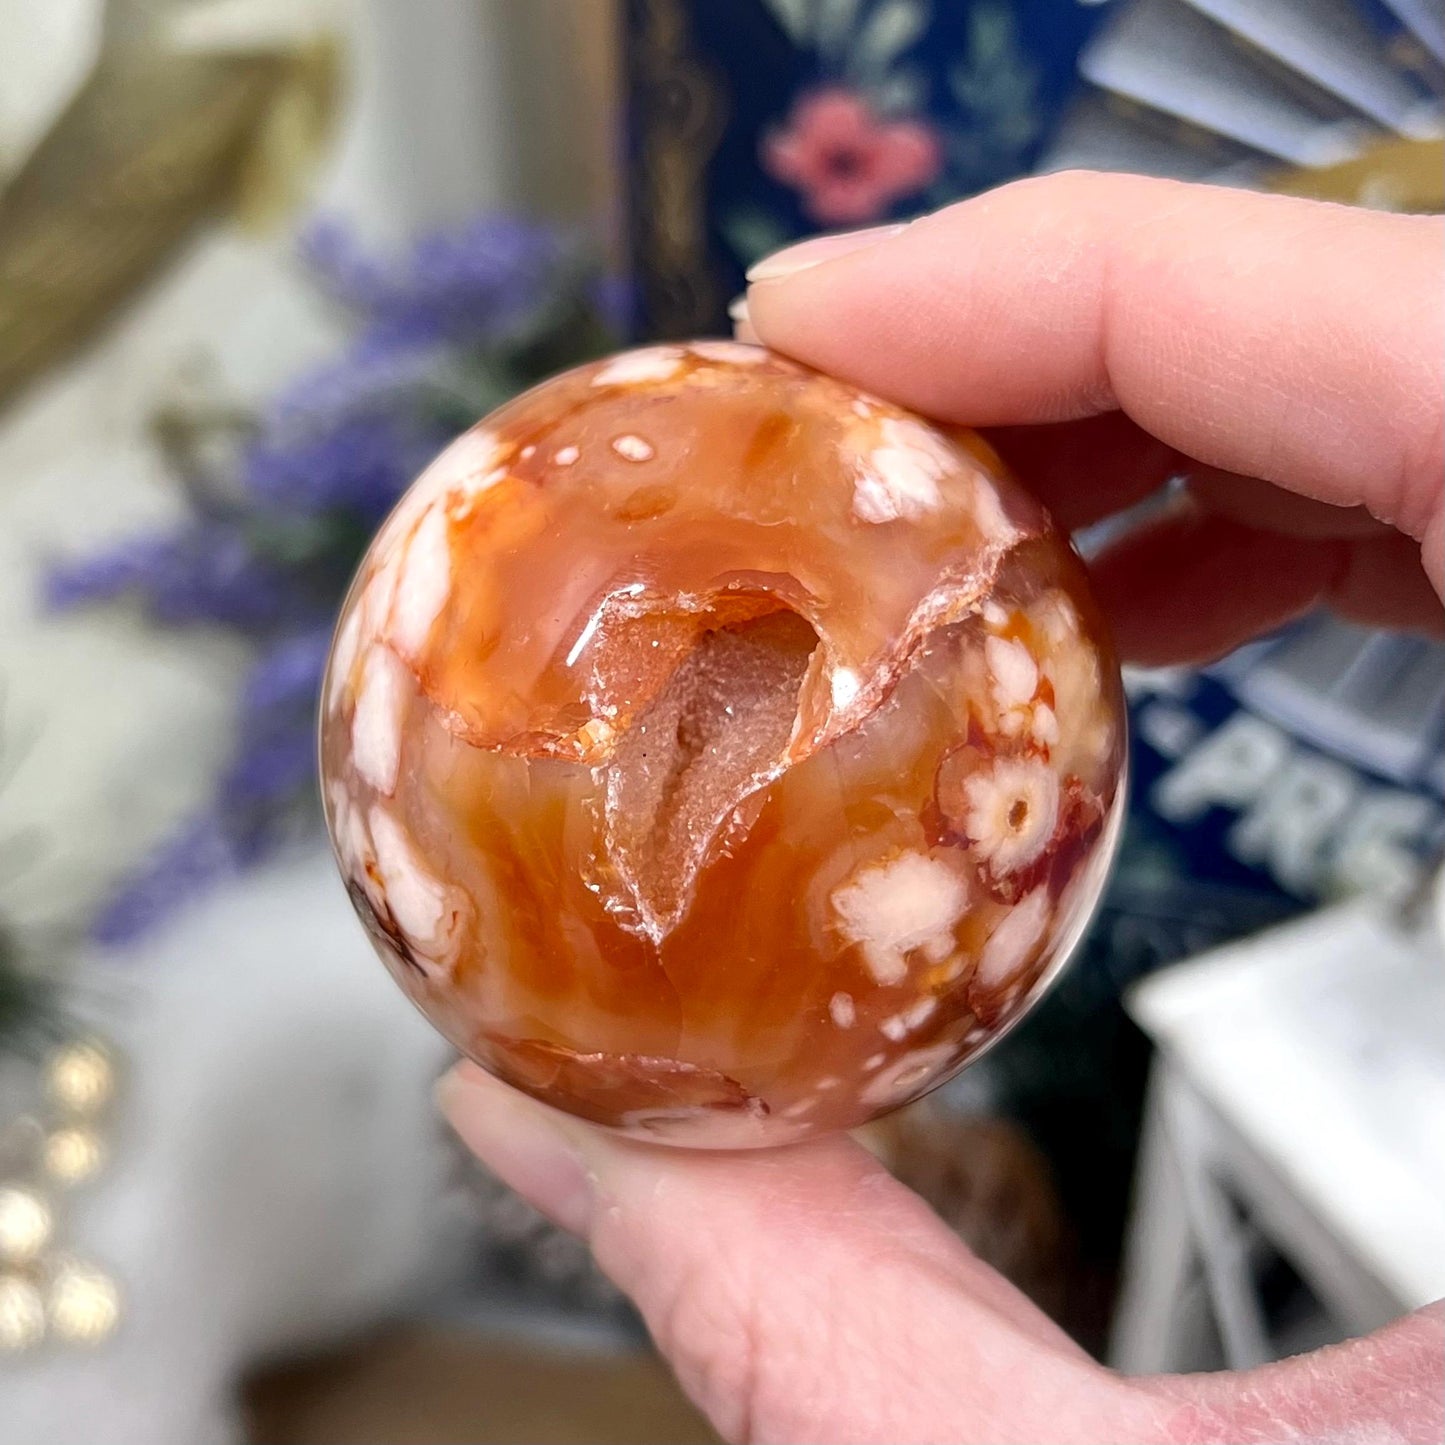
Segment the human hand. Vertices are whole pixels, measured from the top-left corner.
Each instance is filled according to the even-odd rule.
[[[793,1445],[1004,1445],[1144,1445],[1307,1441],[1314,1445],[1405,1445],[1441,1441],[1445,1426],[1439,1386],[1445,1369],[1445,1307],[1434,1305],[1362,1340],[1243,1373],[1125,1379],[1095,1363],[1019,1291],[975,1257],[952,1231],[860,1145],[845,1136],[755,1153],[690,1152],[637,1143],[556,1112],[463,1063],[441,1080],[438,1103],[463,1140],[491,1169],[557,1224],[585,1239],[602,1270],[634,1301],[679,1381],[726,1441]]]
[[[979,426],[1066,529],[1082,528],[1143,499],[1173,476],[1187,476],[1188,495],[1093,562],[1094,579],[1126,659],[1146,663],[1205,660],[1325,602],[1361,621],[1442,632],[1445,583],[1445,227],[1439,217],[1409,217],[1134,177],[1069,174],[1013,184],[901,227],[805,242],[761,263],[748,295],[745,334],[941,421]]]
[[[1111,514],[1187,469],[1191,494],[1095,563],[1095,581],[1128,658],[1154,663],[1208,656],[1325,600],[1360,618],[1439,628],[1445,530],[1441,492],[1445,341],[1445,233],[1441,224],[1135,179],[1069,176],[1009,186],[861,246],[835,240],[765,262],[749,295],[749,324],[767,343],[942,420],[981,425],[1068,528]],[[841,1137],[751,1155],[688,1153],[635,1144],[543,1107],[464,1063],[442,1082],[440,1104],[467,1145],[556,1223],[585,1237],[600,1265],[636,1303],[684,1386],[727,1440],[800,1442],[1439,1440],[1444,1430],[1445,1309],[1422,1311],[1367,1339],[1243,1374],[1125,1380],[1098,1366],[854,1142]]]

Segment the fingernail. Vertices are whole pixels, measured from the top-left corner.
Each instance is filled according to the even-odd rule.
[[[900,233],[907,228],[907,223],[896,223],[854,231],[811,238],[763,258],[748,270],[746,279],[751,283],[774,281],[876,244]]]
[[[473,1064],[461,1063],[440,1078],[434,1090],[437,1106],[452,1128],[485,1165],[558,1226],[577,1235],[586,1235],[592,1217],[594,1193],[592,1178],[571,1141],[544,1106],[489,1077]]]
[[[733,323],[733,332],[735,340],[759,345],[760,339],[751,321],[746,295],[744,294],[733,299],[728,308],[728,314]]]

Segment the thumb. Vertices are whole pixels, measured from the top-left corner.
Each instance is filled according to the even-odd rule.
[[[859,1146],[843,1137],[757,1153],[688,1153],[629,1141],[553,1111],[462,1063],[440,1082],[438,1103],[466,1144],[493,1170],[556,1223],[586,1238],[600,1267],[633,1300],[687,1393],[728,1441],[1085,1441],[1158,1439],[1166,1434],[1161,1399],[1102,1370],[1009,1283],[978,1261],[930,1210]]]

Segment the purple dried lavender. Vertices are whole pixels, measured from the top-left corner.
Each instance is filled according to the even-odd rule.
[[[436,346],[399,346],[381,337],[362,336],[340,359],[302,374],[279,393],[265,409],[262,429],[273,447],[283,446],[288,439],[359,414],[393,418],[407,415],[436,387],[438,375],[446,372],[448,361],[447,349]]]
[[[357,314],[359,334],[337,362],[300,376],[262,412],[255,436],[241,457],[238,489],[203,509],[172,533],[127,540],[89,557],[55,566],[47,579],[47,601],[55,608],[132,597],[161,622],[223,624],[253,639],[262,648],[241,692],[236,750],[207,812],[169,840],[121,885],[96,921],[95,937],[110,943],[132,938],[161,921],[173,908],[272,848],[314,793],[314,708],[339,597],[370,536],[410,480],[451,434],[547,371],[606,349],[596,319],[626,310],[626,294],[615,284],[590,280],[571,241],[547,227],[508,217],[483,217],[452,232],[424,237],[395,265],[369,254],[335,222],[311,227],[300,248],[327,294]]]
[[[273,809],[290,807],[309,791],[315,776],[316,762],[315,733],[308,720],[245,737],[221,781],[218,795],[224,810],[238,819],[270,814]]]
[[[329,221],[312,228],[302,240],[302,253],[330,295],[368,318],[367,340],[399,347],[439,343],[485,345],[503,341],[554,298],[573,249],[553,228],[512,217],[482,216],[456,230],[422,236],[394,270],[365,255],[345,231]]]
[[[234,827],[220,812],[212,810],[192,819],[153,851],[138,870],[129,873],[105,902],[91,924],[91,936],[104,945],[121,945],[136,939],[216,882],[237,872],[243,864],[245,851],[239,844]]]
[[[92,936],[105,945],[123,944],[137,938],[216,883],[235,874],[264,854],[285,834],[284,821],[309,794],[315,778],[315,702],[330,640],[328,625],[278,642],[259,657],[242,689],[239,745],[207,811],[187,822],[118,883],[92,925]]]
[[[332,629],[329,623],[294,636],[285,637],[262,652],[253,664],[241,691],[240,712],[242,725],[258,725],[279,714],[289,717],[298,712],[304,715],[309,730],[332,637]]]
[[[87,558],[53,564],[45,579],[45,600],[51,608],[65,609],[91,602],[133,597],[157,620],[164,623],[213,623],[253,632],[273,629],[306,613],[307,605],[303,590],[285,569],[256,554],[244,530],[233,523],[209,520],[189,524],[166,536],[132,538]]]
[[[316,744],[315,731],[316,704],[332,633],[328,624],[281,640],[266,649],[256,660],[242,688],[239,713],[240,739],[236,755],[221,781],[217,798],[231,814],[286,804],[308,789],[314,776]]]
[[[390,289],[392,284],[383,266],[365,252],[352,230],[336,217],[322,217],[305,228],[298,237],[297,250],[301,259],[323,290],[334,299],[358,313],[370,313]]]
[[[433,429],[405,417],[360,414],[342,417],[337,423],[300,437],[266,433],[248,450],[243,463],[245,491],[256,503],[280,517],[346,511],[370,529],[378,524],[442,439]]]
[[[88,556],[54,563],[46,570],[42,584],[44,605],[50,610],[61,611],[96,602],[114,600],[133,592],[146,589],[156,571],[167,566],[174,548],[174,539],[165,535],[156,537],[135,537],[110,546]]]

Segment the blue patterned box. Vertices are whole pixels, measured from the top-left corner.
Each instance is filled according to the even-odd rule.
[[[1067,0],[625,0],[630,211],[642,333],[655,338],[721,330],[728,300],[742,288],[744,267],[760,255],[799,235],[915,213],[1030,171],[1082,83],[1076,73],[1079,49],[1100,19],[1100,7]]]

